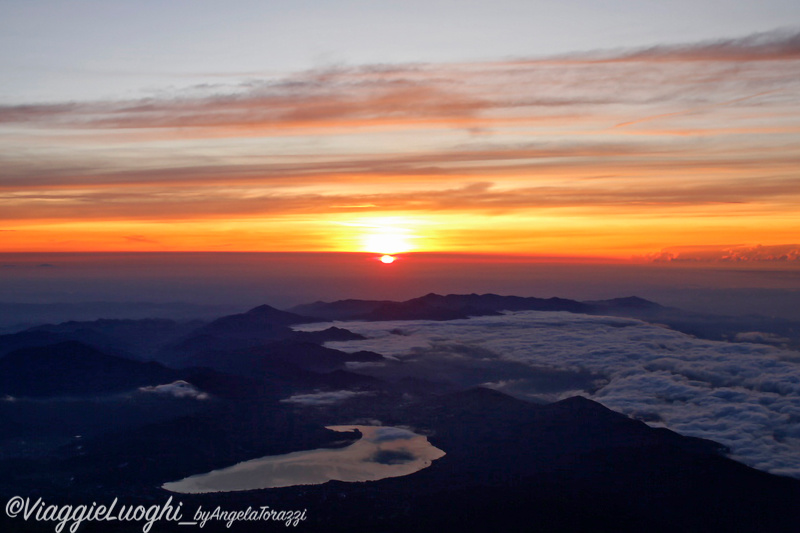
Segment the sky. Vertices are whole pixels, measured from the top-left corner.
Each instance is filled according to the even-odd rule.
[[[473,1],[232,1],[0,1],[0,252],[109,252],[252,251],[275,252],[464,253],[670,262],[683,261],[796,264],[800,255],[800,7],[796,2],[648,1],[573,2]]]

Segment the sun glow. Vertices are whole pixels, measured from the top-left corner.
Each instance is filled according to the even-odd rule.
[[[365,251],[389,255],[407,252],[412,248],[405,235],[389,233],[377,233],[364,236],[364,245]]]
[[[363,224],[358,224],[364,229],[361,238],[361,247],[362,251],[380,254],[384,256],[391,256],[410,251],[415,248],[410,239],[414,238],[410,230],[406,229],[407,224],[403,224],[403,220],[388,218],[371,223]]]
[[[390,255],[387,254],[380,257],[380,261],[385,264],[389,264],[393,263],[396,259],[394,256]]]

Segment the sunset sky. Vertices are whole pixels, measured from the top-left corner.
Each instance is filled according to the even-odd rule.
[[[652,260],[799,261],[800,248],[800,4],[795,1],[509,1],[187,1],[0,1],[0,252],[151,251],[338,251],[379,253],[438,252]]]

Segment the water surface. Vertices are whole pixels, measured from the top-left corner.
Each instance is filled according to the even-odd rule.
[[[430,466],[431,462],[444,456],[445,452],[431,445],[426,437],[402,428],[382,426],[341,425],[327,427],[333,431],[342,432],[357,430],[362,434],[361,438],[345,448],[302,451],[245,461],[230,467],[163,484],[162,488],[176,493],[200,493],[254,490],[258,489],[320,484],[333,480],[349,482],[361,482],[408,475]]]

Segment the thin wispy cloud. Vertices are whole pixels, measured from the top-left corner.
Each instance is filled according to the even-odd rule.
[[[392,68],[356,67],[303,72],[282,80],[250,82],[234,94],[218,94],[204,97],[180,96],[137,100],[0,106],[0,123],[43,125],[84,129],[185,128],[181,135],[192,136],[192,129],[317,127],[322,128],[384,126],[442,121],[450,125],[478,125],[526,120],[535,121],[537,116],[491,116],[491,112],[518,109],[552,108],[681,102],[726,105],[781,91],[780,85],[796,86],[795,71],[776,68],[776,60],[796,69],[799,33],[780,32],[690,45],[667,45],[597,57],[592,54],[526,61],[464,64],[432,64],[400,65]],[[703,87],[714,90],[706,94],[696,92]],[[666,58],[675,64],[660,64]]]
[[[718,39],[700,43],[680,46],[654,46],[622,55],[621,60],[636,60],[644,58],[665,59],[671,60],[730,61],[800,60],[800,33],[789,30],[777,30],[770,32],[763,32],[739,38],[725,39]]]
[[[652,254],[646,257],[655,262],[697,263],[702,262],[727,263],[776,262],[784,263],[789,262],[800,262],[800,244],[787,244],[770,246],[759,245],[753,246],[741,245],[711,246],[675,247],[665,249],[658,253]]]

